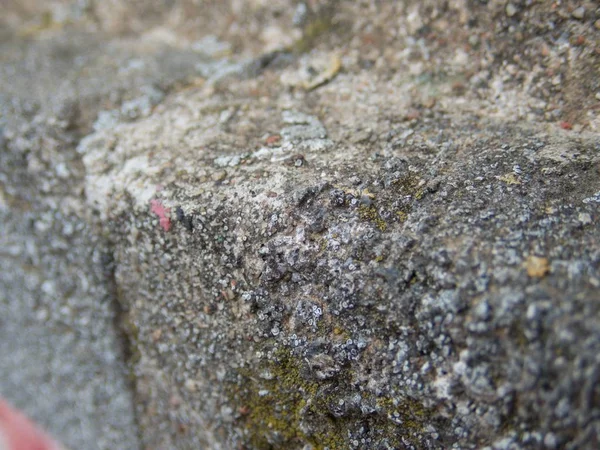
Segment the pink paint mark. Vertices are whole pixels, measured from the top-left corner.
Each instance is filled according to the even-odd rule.
[[[170,209],[165,207],[158,199],[152,199],[151,202],[151,211],[158,216],[160,225],[164,231],[168,232],[171,227],[171,221],[168,215],[170,215]]]
[[[50,438],[34,424],[24,415],[10,406],[4,400],[0,399],[0,448],[10,450],[59,450],[62,448]]]
[[[567,130],[572,130],[573,127],[571,123],[566,121],[563,121],[559,124],[562,129]]]

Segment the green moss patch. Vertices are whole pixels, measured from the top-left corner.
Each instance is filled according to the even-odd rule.
[[[431,417],[431,412],[415,400],[400,396],[375,398],[372,394],[360,393],[361,399],[374,407],[372,413],[366,413],[358,407],[354,407],[337,416],[332,411],[332,407],[356,396],[357,392],[351,383],[352,373],[350,368],[344,368],[334,379],[318,380],[306,376],[302,358],[293,354],[290,349],[276,349],[270,360],[256,369],[238,369],[238,383],[230,389],[231,400],[239,412],[239,424],[247,438],[247,448],[260,450],[287,449],[299,449],[308,443],[316,450],[334,450],[351,448],[347,431],[354,432],[362,427],[371,430],[370,445],[386,443],[393,448],[403,445],[401,438],[417,442],[412,436],[421,432]]]

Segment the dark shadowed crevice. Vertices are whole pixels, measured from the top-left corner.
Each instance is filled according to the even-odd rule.
[[[113,328],[119,348],[118,353],[122,356],[121,359],[125,382],[128,389],[131,394],[132,403],[131,408],[133,416],[137,440],[141,445],[142,437],[137,406],[137,381],[135,373],[135,365],[139,357],[139,351],[136,346],[137,336],[137,329],[131,321],[129,317],[129,310],[120,299],[118,286],[116,282],[115,273],[116,264],[113,250],[107,245],[103,250],[101,258],[102,270],[105,282],[108,297],[113,313]]]

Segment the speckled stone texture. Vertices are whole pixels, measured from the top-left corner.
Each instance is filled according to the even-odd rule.
[[[408,2],[231,2],[148,2],[129,23],[99,4],[84,8],[81,25],[66,25],[7,44],[13,53],[23,39],[34,39],[28,50],[37,56],[66,38],[69,50],[46,56],[50,67],[64,55],[92,54],[80,70],[66,71],[85,94],[59,103],[73,88],[68,85],[57,95],[42,94],[38,111],[21,102],[17,113],[3,114],[2,196],[12,247],[2,253],[3,307],[9,309],[22,290],[33,306],[14,310],[15,320],[38,320],[49,340],[67,335],[57,323],[79,331],[81,349],[93,349],[111,364],[100,364],[129,405],[93,400],[126,416],[119,431],[132,442],[118,447],[147,449],[596,449],[600,439],[600,118],[598,9],[592,2]],[[81,376],[82,367],[96,367],[88,354],[64,366],[64,378]],[[94,409],[78,415],[99,427],[109,427]],[[5,95],[4,106],[28,97],[25,89]],[[67,39],[76,31],[88,37],[91,47]],[[35,353],[60,362],[60,353],[41,349]],[[22,352],[25,340],[10,340],[11,351]],[[39,418],[47,412],[23,400]],[[15,82],[2,75],[4,93]],[[94,384],[108,386],[97,373]],[[63,299],[44,307],[47,298]],[[18,363],[9,370],[14,381]]]

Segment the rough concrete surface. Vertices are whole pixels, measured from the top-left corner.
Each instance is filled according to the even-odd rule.
[[[71,448],[220,449],[560,449],[595,449],[600,442],[600,73],[600,10],[595,2],[489,1],[174,1],[30,2],[7,1],[0,34],[0,212],[2,216],[0,274],[0,393],[31,415]]]

